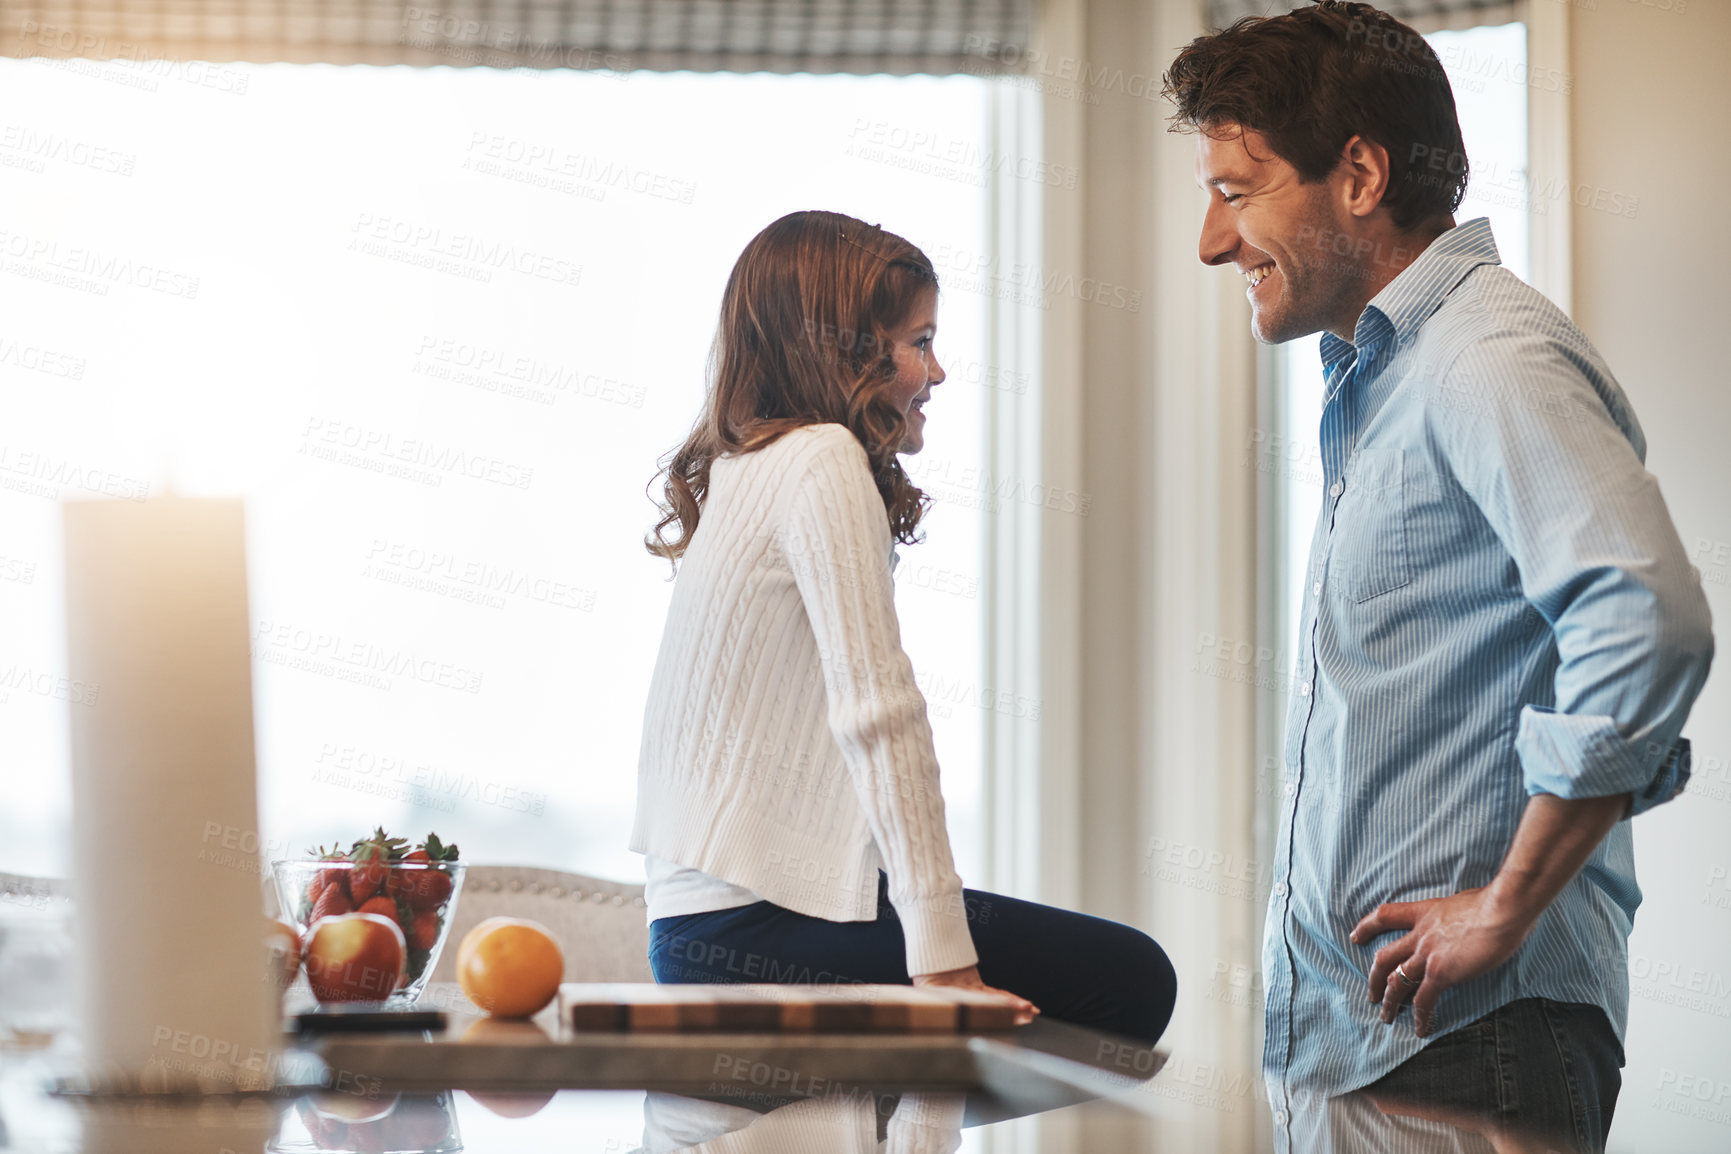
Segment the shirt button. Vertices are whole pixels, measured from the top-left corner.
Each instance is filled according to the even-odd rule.
[[[1308,696],[1311,690],[1311,683],[1307,681],[1299,685],[1299,692],[1300,696]]]
[[[1344,482],[1338,479],[1331,487],[1329,491],[1331,496],[1338,498],[1344,490]]]
[[[1284,896],[1287,891],[1287,885],[1283,882],[1276,882],[1273,887],[1273,891],[1276,896]]]
[[[1284,791],[1287,796],[1291,796],[1295,791],[1295,784],[1291,782],[1285,783]]]
[[[1313,595],[1320,595],[1323,588],[1323,584],[1320,580],[1313,584]]]
[[[1278,1125],[1284,1125],[1286,1122],[1286,1114],[1282,1111],[1276,1111],[1274,1114],[1274,1122]]]

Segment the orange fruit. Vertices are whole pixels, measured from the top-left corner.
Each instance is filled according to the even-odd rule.
[[[486,1017],[474,1020],[466,1029],[460,1040],[464,1043],[473,1043],[515,1046],[552,1043],[552,1038],[539,1024],[528,1020],[514,1020]]]
[[[554,1091],[517,1094],[499,1094],[476,1091],[466,1091],[469,1097],[475,1102],[501,1118],[518,1119],[534,1116],[554,1098]]]
[[[462,990],[476,1006],[492,1016],[504,1018],[527,1018],[545,1007],[556,995],[564,970],[562,950],[545,927],[531,920],[497,917],[482,921],[466,934],[459,947],[456,971]]]
[[[513,1020],[486,1017],[477,1019],[471,1024],[461,1038],[462,1043],[496,1044],[501,1045],[551,1044],[552,1038],[537,1024],[531,1021]],[[528,1093],[497,1093],[469,1090],[467,1094],[472,1100],[500,1117],[514,1119],[532,1116],[545,1107],[555,1095],[552,1091]]]

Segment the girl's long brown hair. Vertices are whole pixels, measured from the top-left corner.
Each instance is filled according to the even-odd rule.
[[[707,496],[712,464],[718,457],[757,451],[792,430],[818,422],[844,424],[863,445],[895,540],[911,543],[929,500],[909,479],[897,456],[906,434],[907,417],[883,396],[896,377],[890,331],[904,323],[923,292],[937,288],[936,272],[923,252],[901,237],[840,213],[806,211],[789,214],[769,225],[746,246],[728,278],[709,366],[709,382],[704,408],[685,442],[661,460],[657,479],[664,478],[661,517],[644,541],[649,552],[676,564],[690,545]]]

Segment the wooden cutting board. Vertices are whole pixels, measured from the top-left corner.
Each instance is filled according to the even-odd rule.
[[[954,989],[887,985],[568,983],[560,986],[561,1014],[578,1032],[703,1032],[946,1033],[1003,1030],[1014,1026],[1015,1009],[987,994]]]

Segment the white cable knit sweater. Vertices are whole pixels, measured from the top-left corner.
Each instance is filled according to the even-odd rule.
[[[844,425],[822,424],[798,429],[758,452],[716,460],[702,517],[679,570],[646,709],[632,850],[706,873],[796,912],[835,921],[875,920],[878,868],[887,870],[890,897],[905,932],[908,971],[916,975],[956,969],[977,962],[949,845],[937,764],[925,704],[900,641],[889,564],[893,540],[863,447]]]

